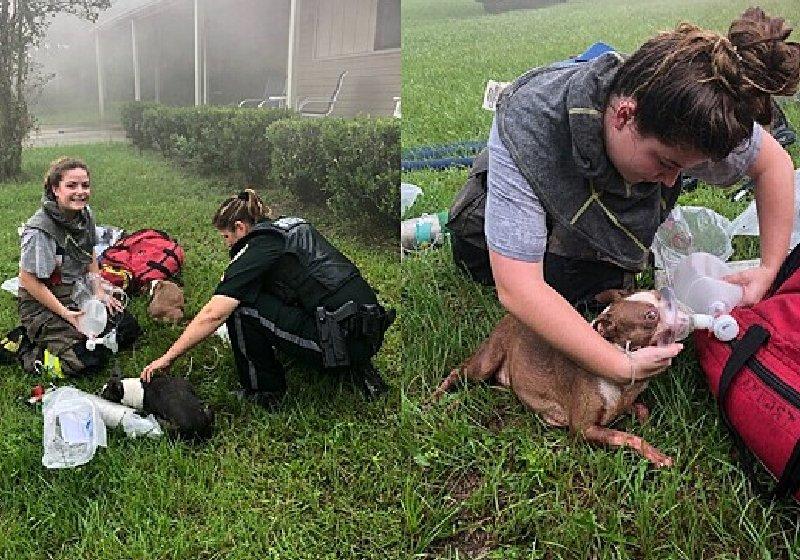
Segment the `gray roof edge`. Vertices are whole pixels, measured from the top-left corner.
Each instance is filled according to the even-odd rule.
[[[126,9],[122,8],[116,10],[113,5],[107,10],[101,13],[95,26],[97,29],[101,29],[113,26],[124,20],[139,17],[149,12],[156,13],[176,3],[179,0],[144,0],[144,2]]]

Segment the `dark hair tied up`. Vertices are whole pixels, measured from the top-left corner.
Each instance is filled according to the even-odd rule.
[[[794,95],[800,81],[800,44],[787,41],[792,29],[782,18],[768,16],[759,8],[750,8],[731,24],[727,36],[686,23],[679,24],[674,31],[659,34],[647,42],[626,60],[616,75],[611,90],[612,95],[633,97],[636,102],[636,125],[643,136],[654,137],[667,144],[695,150],[716,160],[724,158],[735,148],[752,135],[754,121],[768,126],[772,120],[772,95]]]
[[[265,218],[269,218],[271,214],[271,209],[267,206],[253,189],[248,188],[238,194],[230,196],[224,201],[213,216],[212,222],[215,228],[222,230],[233,230],[237,221],[242,222],[251,226],[257,222]]]

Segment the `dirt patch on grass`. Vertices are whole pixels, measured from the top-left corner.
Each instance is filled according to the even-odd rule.
[[[477,559],[484,558],[497,544],[496,539],[493,534],[489,533],[482,527],[473,527],[438,542],[436,547],[433,551],[432,557],[437,557],[442,553],[446,553],[452,551],[457,550],[462,557],[469,559]]]
[[[437,558],[457,550],[463,558],[476,559],[482,558],[498,544],[498,540],[494,530],[494,520],[492,516],[487,516],[465,504],[484,483],[484,478],[481,472],[476,469],[469,469],[466,473],[459,477],[450,481],[446,484],[447,494],[453,506],[461,508],[453,520],[455,534],[434,541],[428,551],[431,558]]]
[[[470,469],[461,477],[448,483],[448,494],[455,500],[459,502],[464,502],[482,485],[483,477],[481,473],[475,469]]]

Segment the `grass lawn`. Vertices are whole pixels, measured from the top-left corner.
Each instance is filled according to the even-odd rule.
[[[643,437],[677,459],[673,468],[656,470],[631,451],[600,448],[574,438],[564,430],[548,429],[508,392],[472,384],[431,406],[426,399],[443,375],[471,353],[503,314],[493,291],[473,285],[457,272],[447,248],[403,259],[404,280],[402,429],[407,432],[416,469],[408,476],[402,496],[404,530],[416,554],[429,558],[494,558],[601,559],[800,558],[797,505],[762,501],[752,490],[731,454],[732,446],[690,346],[644,395],[653,414],[644,427],[628,418],[616,424]],[[571,56],[600,39],[628,53],[652,35],[685,19],[722,31],[749,3],[737,0],[669,0],[657,3],[634,0],[573,1],[544,8],[487,15],[475,0],[403,0],[403,148],[487,138],[492,114],[480,108],[486,80],[511,80],[529,68]],[[468,174],[464,170],[406,172],[402,180],[420,185],[424,192],[406,218],[447,208]],[[681,204],[703,204],[733,218],[749,201],[732,202],[723,191],[704,187],[682,197]],[[800,25],[800,4],[794,0],[767,0],[759,5]],[[736,240],[736,258],[757,257],[757,245],[751,240]],[[785,110],[796,128],[800,127],[800,107],[791,102]],[[791,149],[796,165],[800,165],[800,151]]]
[[[35,117],[37,126],[45,128],[55,126],[98,128],[111,126],[120,127],[120,103],[110,103],[106,109],[103,122],[101,122],[97,107],[89,108],[63,108],[41,103],[31,107],[31,112]]]
[[[42,413],[20,401],[39,380],[10,365],[0,369],[0,558],[114,559],[372,558],[401,557],[404,544],[398,491],[410,466],[398,430],[399,331],[392,327],[376,363],[395,389],[386,399],[367,403],[347,384],[296,365],[290,367],[288,399],[275,414],[238,401],[228,392],[239,387],[230,352],[215,336],[175,363],[172,374],[188,376],[217,411],[216,435],[207,444],[195,446],[161,440],[128,440],[120,429],[110,431],[108,449],[100,449],[92,461],[79,468],[53,472],[42,467]],[[180,239],[187,254],[183,277],[187,299],[187,314],[193,316],[210,297],[228,261],[227,251],[210,223],[212,213],[233,188],[219,180],[181,171],[152,153],[141,153],[123,144],[25,150],[24,175],[18,182],[0,186],[0,277],[16,276],[19,250],[16,228],[38,208],[42,177],[50,161],[63,154],[82,156],[90,166],[94,188],[91,203],[100,224],[118,225],[130,231],[147,226],[163,229]],[[396,244],[380,237],[355,236],[351,225],[334,223],[323,209],[303,209],[284,193],[264,190],[263,197],[279,213],[305,215],[354,260],[385,303],[397,307],[400,295]],[[163,353],[180,333],[180,328],[155,324],[147,318],[145,298],[135,298],[130,307],[145,330],[134,350],[118,354],[124,375],[137,377],[143,366]],[[19,322],[14,299],[0,293],[0,327],[7,330]],[[105,373],[76,381],[80,388],[95,392],[105,380]]]

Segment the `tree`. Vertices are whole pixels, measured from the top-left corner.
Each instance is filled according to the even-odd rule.
[[[26,100],[29,82],[35,73],[30,56],[31,48],[40,44],[50,22],[56,14],[72,14],[95,22],[100,11],[110,6],[110,0],[0,0],[0,182],[20,173],[21,167],[22,141],[33,125]]]

